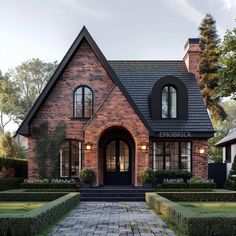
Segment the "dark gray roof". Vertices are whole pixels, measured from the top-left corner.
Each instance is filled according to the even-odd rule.
[[[186,67],[184,61],[180,60],[176,61],[148,61],[108,61],[111,66],[128,92],[140,111],[151,127],[154,132],[163,131],[189,131],[203,133],[208,133],[209,137],[212,136],[214,131],[206,108],[203,101],[196,79],[193,74],[188,72]],[[189,120],[151,120],[149,109],[148,97],[154,84],[162,77],[168,75],[175,76],[182,80],[188,91],[188,97],[189,103],[188,110]]]
[[[236,143],[236,128],[235,128],[231,130],[230,130],[225,137],[215,144],[214,146],[221,147],[226,145],[227,144],[232,144]]]

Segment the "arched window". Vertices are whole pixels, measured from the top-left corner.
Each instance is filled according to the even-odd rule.
[[[82,157],[82,143],[76,140],[65,140],[62,145],[61,147],[60,154],[60,177],[69,178],[74,178],[79,177],[80,169],[81,171]]]
[[[169,85],[167,86],[165,86],[162,90],[162,118],[177,118],[177,94],[176,90],[173,86]]]
[[[89,118],[92,116],[93,112],[93,93],[91,89],[89,87],[85,86],[79,86],[74,92],[74,118]]]

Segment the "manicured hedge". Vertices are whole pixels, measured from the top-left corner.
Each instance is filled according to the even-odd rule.
[[[209,214],[201,214],[194,212],[187,208],[183,207],[176,203],[171,201],[164,197],[168,194],[172,194],[171,197],[172,197],[178,193],[175,193],[161,193],[162,197],[159,194],[153,193],[146,193],[146,201],[151,208],[162,214],[163,218],[168,222],[173,224],[186,234],[186,235],[191,236],[197,236],[201,235],[208,236],[227,236],[236,234],[236,214],[215,214],[217,213]],[[232,192],[231,195],[228,195],[229,199],[232,197]],[[206,193],[202,193],[202,197],[203,195]],[[211,196],[210,194],[205,196]],[[198,194],[197,192],[193,194]],[[225,192],[221,194],[226,194]],[[177,201],[181,200],[179,198]],[[204,198],[207,199],[207,197]]]
[[[0,195],[0,201],[52,201],[56,199],[66,195],[68,193],[62,192],[9,192],[5,191],[7,192],[1,192]]]
[[[77,192],[80,190],[76,189],[22,189],[22,191],[27,192]]]
[[[76,189],[76,183],[22,183],[21,186],[21,188],[26,189]]]
[[[0,215],[0,235],[5,236],[11,235],[18,236],[25,236],[32,235],[32,236],[37,234],[44,229],[50,224],[52,223],[61,216],[67,211],[75,206],[79,203],[79,193],[69,193],[39,208],[31,210],[27,213],[23,214],[14,214],[10,215],[4,214]]]
[[[16,188],[20,188],[20,184],[24,182],[24,179],[22,178],[1,178],[0,181],[0,191],[2,191]]]
[[[174,189],[185,189],[183,188],[190,189],[212,189],[216,188],[216,184],[212,182],[210,183],[167,183],[163,182],[162,186],[163,188]]]
[[[210,192],[212,191],[213,193],[213,189],[194,189],[182,188],[184,189],[180,188],[181,189],[177,188],[173,188],[169,189],[163,188],[158,188],[157,187],[156,192]]]
[[[172,201],[179,201],[177,202],[186,201],[192,201],[190,202],[198,201],[202,202],[209,201],[220,201],[232,202],[236,202],[236,192],[230,191],[228,192],[164,192],[158,193],[159,195],[168,199]]]

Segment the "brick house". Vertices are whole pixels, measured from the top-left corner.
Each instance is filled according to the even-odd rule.
[[[62,121],[66,127],[66,138],[61,148],[60,155],[60,178],[78,178],[81,168],[92,168],[96,173],[96,185],[110,184],[133,185],[137,186],[141,184],[138,177],[142,169],[149,168],[156,170],[171,170],[182,169],[192,171],[194,175],[201,176],[206,179],[208,175],[207,144],[208,138],[212,137],[214,132],[198,86],[199,39],[189,39],[185,47],[185,55],[183,60],[131,61],[108,61],[102,53],[85,27],[83,28],[68,51],[43,91],[19,128],[17,133],[28,137],[28,153],[29,163],[28,174],[29,178],[39,178],[38,167],[35,160],[33,127],[37,127],[42,122],[48,121],[50,129],[55,128]]]

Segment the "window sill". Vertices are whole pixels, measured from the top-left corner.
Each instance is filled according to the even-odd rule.
[[[72,117],[71,120],[76,120],[87,121],[91,118],[90,117],[86,118],[76,118]]]

